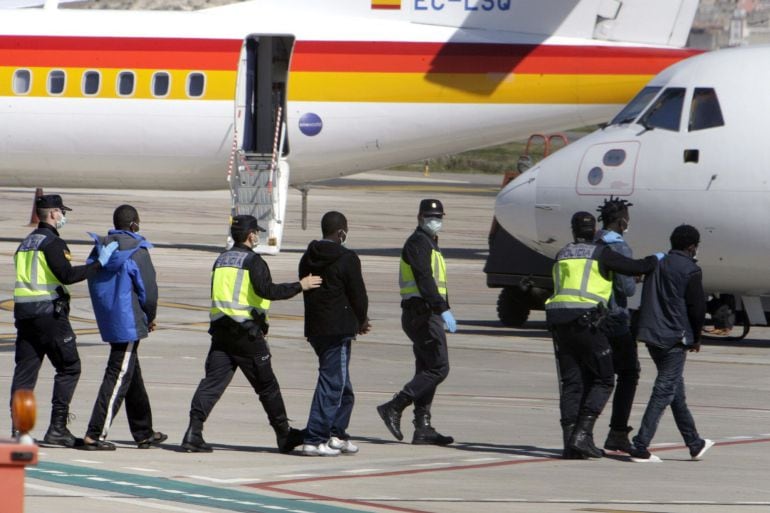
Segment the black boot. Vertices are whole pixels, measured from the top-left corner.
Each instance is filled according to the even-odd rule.
[[[594,445],[593,438],[593,428],[596,421],[596,416],[584,416],[579,418],[575,428],[570,439],[569,448],[588,458],[600,458],[604,456],[603,451],[599,449]]]
[[[569,447],[569,442],[574,431],[576,425],[573,421],[572,423],[562,424],[563,436],[563,441],[564,447],[562,455],[562,459],[585,459],[585,457],[580,453],[574,450]]]
[[[634,429],[630,427],[619,429],[615,429],[611,428],[604,444],[605,449],[613,451],[620,451],[628,453],[633,449],[628,437],[629,433]]]
[[[396,439],[400,441],[404,439],[400,427],[400,423],[402,412],[405,408],[411,404],[412,400],[402,392],[400,392],[394,396],[392,400],[381,405],[377,406],[377,411],[384,422],[387,428]]]
[[[209,453],[213,451],[212,446],[205,442],[202,436],[203,421],[197,419],[191,418],[188,428],[184,436],[181,446],[184,449],[188,452],[194,452]]]
[[[419,445],[435,445],[444,446],[453,443],[454,439],[450,436],[446,436],[439,433],[430,424],[431,417],[430,413],[424,412],[416,413],[414,421],[415,431],[413,437],[412,444]]]
[[[71,448],[78,444],[78,439],[67,429],[67,424],[69,412],[67,407],[53,407],[51,417],[51,422],[43,440],[46,444],[67,447]]]
[[[277,441],[277,446],[280,452],[285,454],[290,452],[298,446],[304,444],[304,431],[290,427],[288,421],[287,421],[274,427]]]

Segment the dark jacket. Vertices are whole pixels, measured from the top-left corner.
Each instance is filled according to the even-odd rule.
[[[634,277],[614,272],[613,279],[612,295],[608,304],[608,314],[605,327],[610,336],[620,336],[630,331],[630,315],[627,308],[628,298],[634,295],[636,291],[636,283]],[[616,232],[607,230],[599,230],[595,238],[597,242],[604,243],[612,250],[629,258],[633,257],[633,251],[620,234]]]
[[[598,262],[600,274],[607,280],[611,280],[613,272],[631,276],[648,274],[654,270],[657,266],[658,258],[653,255],[637,260],[631,259],[611,249],[606,244],[599,242],[594,244],[602,248],[596,255],[596,259]],[[547,310],[546,315],[547,325],[552,325],[567,324],[575,321],[592,308],[586,310],[574,308],[567,309]]]
[[[305,318],[305,336],[355,336],[367,321],[368,299],[362,275],[360,259],[354,252],[345,248],[340,244],[327,240],[311,241],[299,264],[299,278],[312,274],[322,277],[323,281],[321,287],[304,292]]]
[[[248,269],[251,284],[256,294],[265,299],[274,300],[279,300],[291,298],[301,292],[302,288],[300,282],[273,284],[269,267],[259,254],[253,252],[251,248],[238,243],[229,251],[238,251],[251,253],[243,267]],[[212,336],[212,349],[240,355],[249,355],[256,354],[261,347],[254,343],[253,335],[261,338],[262,334],[258,331],[249,332],[227,316],[210,323],[209,332]]]
[[[439,314],[450,309],[448,302],[439,294],[437,285],[431,267],[431,255],[433,250],[440,252],[438,244],[438,238],[432,236],[419,227],[418,227],[407,240],[402,250],[402,259],[411,266],[420,295],[434,313]]]
[[[706,309],[706,301],[702,283],[702,271],[693,258],[683,251],[671,250],[658,266],[654,273],[646,278],[643,286],[639,322],[638,340],[652,346],[668,349],[680,344],[687,346],[699,343],[704,322]]]
[[[98,326],[103,342],[124,343],[137,341],[148,336],[148,326],[156,317],[158,298],[158,291],[155,270],[148,251],[153,246],[139,234],[123,230],[110,230],[107,236],[103,238],[91,233],[96,245],[89,258],[89,262],[98,259],[98,248],[116,240],[119,244],[118,248],[104,267],[88,278],[89,291]]]

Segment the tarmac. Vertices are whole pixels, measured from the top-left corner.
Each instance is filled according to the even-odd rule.
[[[57,190],[72,209],[62,233],[73,253],[73,263],[83,263],[90,249],[86,232],[106,233],[115,207],[128,202],[140,210],[142,233],[156,245],[151,254],[158,273],[161,302],[157,330],[141,343],[140,362],[153,409],[154,428],[170,435],[161,447],[140,451],[132,441],[122,408],[108,435],[119,447],[114,453],[40,447],[40,463],[26,470],[25,497],[26,513],[278,512],[313,513],[362,512],[480,512],[766,513],[770,508],[770,329],[755,327],[743,342],[706,341],[700,353],[689,355],[685,376],[689,403],[701,435],[717,442],[701,462],[691,461],[669,411],[663,417],[652,449],[664,462],[639,464],[618,453],[596,461],[562,461],[557,382],[551,339],[539,311],[521,329],[505,328],[496,320],[497,289],[488,289],[483,271],[498,176],[385,172],[363,174],[323,183],[310,191],[307,232],[300,229],[300,193],[291,190],[282,253],[267,259],[275,282],[296,281],[298,261],[308,241],[320,237],[320,217],[328,210],[341,210],[350,221],[349,247],[360,254],[369,297],[372,332],[355,341],[350,371],[357,399],[349,431],[360,448],[358,455],[323,458],[280,454],[260,402],[239,372],[205,424],[204,437],[216,450],[210,454],[187,454],[178,447],[187,424],[190,400],[201,377],[209,343],[207,315],[211,266],[226,237],[229,206],[228,191],[193,192]],[[410,379],[414,364],[410,344],[401,329],[397,273],[401,246],[416,224],[417,203],[428,196],[442,199],[447,212],[440,242],[447,261],[450,302],[459,326],[456,334],[448,334],[451,372],[438,390],[433,407],[433,426],[457,440],[449,447],[411,446],[411,409],[402,420],[405,442],[393,440],[374,409]],[[272,303],[269,338],[275,368],[293,426],[304,427],[317,375],[317,358],[303,337],[302,297]],[[12,375],[15,332],[12,312],[13,252],[27,232],[34,192],[30,189],[0,188],[0,388],[7,399]],[[85,284],[73,285],[72,320],[76,329],[83,370],[70,410],[76,415],[69,427],[77,436],[84,434],[109,351],[99,338]],[[41,439],[49,421],[53,367],[45,361],[37,384],[38,421],[32,435]],[[640,345],[642,373],[630,424],[638,428],[656,371],[644,348]],[[605,440],[609,410],[597,422],[596,442]],[[0,430],[10,434],[10,418],[2,416]]]

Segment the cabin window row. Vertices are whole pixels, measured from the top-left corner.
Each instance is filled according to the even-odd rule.
[[[81,82],[81,91],[84,96],[95,96],[99,94],[103,85],[102,75],[99,71],[90,70],[82,73]],[[131,71],[120,71],[117,76],[115,85],[117,95],[123,97],[131,97],[136,93],[137,81],[135,73]],[[51,95],[61,95],[65,92],[68,76],[65,70],[50,70],[46,78],[46,92]],[[169,95],[171,84],[171,75],[166,72],[154,72],[149,86],[152,96],[161,98]],[[32,71],[25,69],[19,69],[14,72],[12,85],[14,94],[19,95],[26,95],[31,91],[33,76]],[[198,98],[203,96],[205,89],[205,74],[198,72],[187,73],[185,90],[188,97],[193,98]]]

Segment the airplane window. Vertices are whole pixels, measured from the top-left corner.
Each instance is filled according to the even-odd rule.
[[[202,96],[204,91],[205,79],[203,73],[191,73],[188,75],[187,86],[187,93],[189,97],[198,97]]]
[[[82,87],[84,95],[95,95],[99,92],[100,80],[100,76],[99,72],[95,71],[86,71],[83,76],[83,82]]]
[[[15,94],[20,95],[28,94],[31,88],[31,82],[32,80],[31,71],[24,69],[20,70],[16,70],[13,77],[13,90]]]
[[[622,149],[612,149],[605,153],[603,160],[603,164],[607,166],[616,167],[622,165],[626,158],[626,152]]]
[[[626,106],[613,119],[610,124],[626,124],[632,122],[660,91],[662,87],[645,87]]]
[[[685,92],[685,88],[666,88],[638,122],[647,128],[658,128],[675,131],[679,130]]]
[[[133,72],[121,72],[118,76],[118,94],[121,96],[128,96],[133,95],[134,91],[135,83],[135,77]]]
[[[65,72],[61,70],[51,70],[48,75],[48,90],[49,94],[53,94],[58,95],[64,93],[66,79]]]
[[[688,127],[689,131],[695,131],[714,127],[723,126],[724,122],[716,92],[713,88],[695,88],[694,91],[690,111],[690,118]]]
[[[168,95],[170,86],[170,77],[168,73],[164,72],[157,72],[153,75],[152,88],[152,92],[154,96],[162,97]]]

